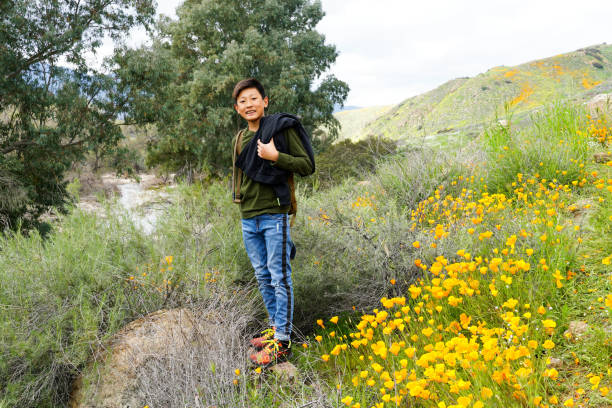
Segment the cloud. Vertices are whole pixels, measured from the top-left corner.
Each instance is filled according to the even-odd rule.
[[[474,76],[496,65],[514,65],[599,43],[612,40],[608,25],[612,3],[601,0],[585,0],[578,4],[574,1],[520,0],[510,2],[474,0],[461,2],[450,0],[431,0],[424,2],[389,0],[368,1],[364,0],[343,1],[337,0],[323,0],[322,5],[326,15],[316,28],[326,35],[327,42],[336,45],[340,55],[331,71],[339,78],[349,83],[351,90],[346,104],[363,106],[396,103],[460,76]]]

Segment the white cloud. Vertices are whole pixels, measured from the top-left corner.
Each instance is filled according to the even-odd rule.
[[[322,0],[326,16],[317,27],[325,35],[328,43],[335,44],[340,54],[332,70],[337,77],[349,83],[351,90],[346,104],[361,106],[396,103],[410,96],[430,89],[448,80],[462,76],[472,76],[498,65],[513,65],[612,40],[608,22],[612,6],[612,2],[600,0],[585,0],[579,3],[565,0],[516,0],[512,2],[473,0],[460,2],[453,0],[407,1],[393,0],[365,1]]]

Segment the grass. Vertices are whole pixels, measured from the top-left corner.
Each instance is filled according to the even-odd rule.
[[[609,370],[611,309],[605,302],[612,289],[609,266],[603,263],[612,253],[610,165],[592,163],[590,155],[607,147],[608,139],[601,140],[603,123],[592,122],[577,106],[558,104],[532,117],[531,126],[494,126],[481,138],[443,152],[414,146],[381,161],[373,174],[314,191],[303,183],[298,185],[299,215],[291,234],[299,253],[293,265],[296,303],[295,314],[298,380],[290,384],[274,373],[249,370],[243,344],[266,321],[240,235],[238,209],[230,203],[226,180],[205,185],[178,185],[154,235],[143,235],[128,219],[111,211],[103,218],[76,210],[59,221],[46,241],[38,236],[6,235],[0,242],[0,305],[0,405],[28,407],[66,406],[72,381],[83,371],[92,384],[98,379],[89,369],[91,351],[104,346],[124,324],[162,308],[188,308],[203,316],[213,311],[230,312],[231,329],[205,333],[220,345],[238,339],[224,358],[194,343],[192,348],[154,357],[140,385],[142,406],[192,406],[195,393],[204,406],[239,406],[396,406],[390,401],[401,396],[403,406],[480,406],[530,406],[541,396],[540,406],[556,406],[549,398],[584,406],[610,406],[604,387],[612,388]],[[568,338],[563,334],[573,320],[584,320],[590,328],[582,338]],[[549,356],[561,360],[557,365],[547,366]],[[593,377],[601,378],[596,390],[591,389]],[[210,377],[210,361],[215,361],[215,376]]]
[[[550,108],[532,115],[531,122],[535,125],[520,130],[518,135],[511,135],[508,127],[497,124],[485,132],[486,143],[491,163],[488,167],[488,187],[494,191],[508,193],[512,192],[513,188],[512,184],[517,174],[537,174],[548,180],[556,179],[563,185],[576,179],[580,174],[588,153],[588,139],[580,136],[577,132],[586,126],[584,115],[580,115],[575,109],[565,105],[557,103]]]

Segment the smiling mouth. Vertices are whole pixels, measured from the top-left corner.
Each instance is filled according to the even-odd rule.
[[[247,115],[254,114],[257,112],[254,110],[250,110],[245,112]]]

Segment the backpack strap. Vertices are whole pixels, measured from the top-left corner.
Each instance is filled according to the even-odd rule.
[[[242,178],[242,170],[235,165],[237,157],[240,153],[242,145],[242,140],[243,130],[241,130],[237,133],[236,137],[233,152],[233,158],[232,185],[233,203],[240,203],[241,199],[240,190]]]
[[[291,201],[290,208],[288,214],[292,215],[290,223],[290,227],[293,227],[296,218],[297,210],[297,200],[295,194],[295,190],[294,173],[290,173],[288,179],[288,184],[290,191],[290,197]]]

